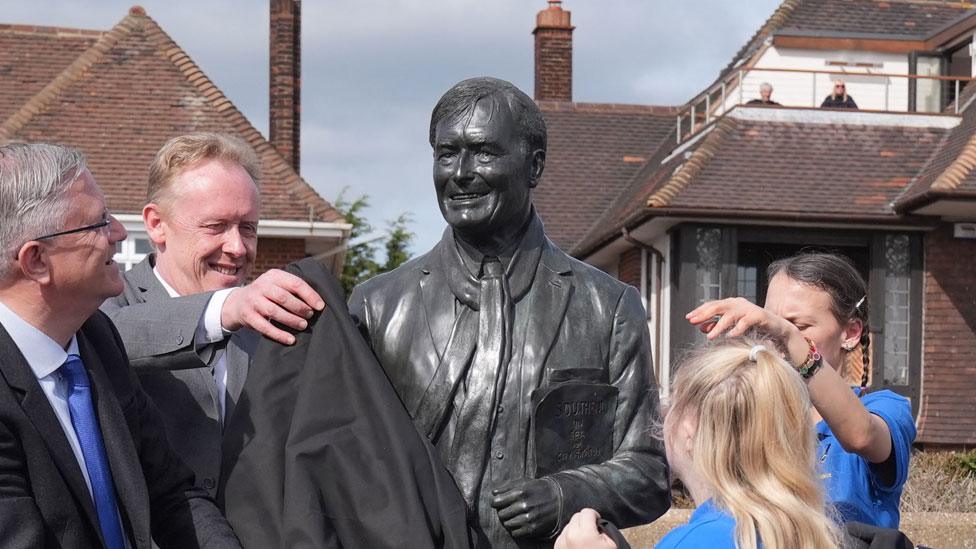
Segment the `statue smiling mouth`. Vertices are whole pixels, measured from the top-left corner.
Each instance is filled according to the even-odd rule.
[[[472,192],[460,193],[454,194],[450,197],[452,201],[466,201],[475,200],[486,196],[490,193],[486,191],[484,192]]]

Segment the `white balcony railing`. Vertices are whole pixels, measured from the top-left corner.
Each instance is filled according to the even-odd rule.
[[[965,86],[975,78],[956,76],[917,75],[868,72],[848,72],[775,68],[742,68],[731,73],[687,104],[676,118],[676,140],[680,143],[690,138],[734,107],[760,98],[760,85],[769,82],[773,88],[772,100],[785,107],[818,108],[826,96],[832,92],[834,79],[844,80],[848,95],[856,101],[859,110],[881,112],[910,112],[958,114],[960,106],[957,100]]]

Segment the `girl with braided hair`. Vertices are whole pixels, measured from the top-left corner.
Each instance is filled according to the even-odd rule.
[[[771,263],[765,308],[761,308],[742,298],[732,298],[705,303],[686,315],[689,322],[698,326],[712,340],[722,335],[736,337],[755,329],[771,337],[806,381],[812,405],[811,418],[815,425],[819,443],[817,454],[828,500],[834,505],[844,522],[855,521],[886,528],[897,528],[899,524],[899,503],[903,485],[907,479],[911,445],[916,433],[908,399],[887,390],[865,393],[869,372],[866,285],[850,261],[837,254],[805,253]],[[860,387],[851,387],[842,376],[846,355],[859,347],[862,352],[863,368]]]

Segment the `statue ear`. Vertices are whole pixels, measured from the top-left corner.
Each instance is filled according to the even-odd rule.
[[[536,187],[540,180],[544,170],[546,151],[539,149],[532,153],[530,172],[529,187],[532,188]]]

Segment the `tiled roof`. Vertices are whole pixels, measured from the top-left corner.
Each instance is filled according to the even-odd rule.
[[[943,143],[932,155],[927,164],[909,187],[897,197],[894,206],[899,212],[908,212],[941,197],[947,198],[967,195],[971,198],[976,198],[976,85],[970,85],[963,91],[960,104],[964,108],[961,123],[946,135]]]
[[[99,33],[61,29],[10,26],[0,27],[0,72],[8,63],[13,67],[0,81],[0,141],[47,141],[75,146],[87,154],[92,172],[104,190],[111,210],[120,213],[139,213],[144,203],[148,163],[162,144],[171,137],[193,131],[212,131],[238,134],[255,149],[263,163],[262,191],[262,219],[340,221],[343,217],[296,173],[186,54],[141,8],[135,8],[109,32]]]
[[[0,120],[4,120],[49,83],[99,38],[105,33],[97,31],[17,25],[0,25]]]
[[[622,228],[656,215],[684,215],[764,219],[855,222],[907,222],[892,209],[892,204],[926,165],[951,131],[942,127],[916,127],[908,125],[865,125],[858,123],[831,123],[817,118],[846,116],[853,113],[830,114],[817,110],[805,111],[811,122],[782,121],[773,116],[778,109],[738,107],[771,116],[767,119],[729,114],[691,146],[669,157],[658,152],[572,249],[574,255],[586,255],[620,232]]]
[[[972,2],[955,2],[932,0],[784,0],[764,24],[736,54],[720,75],[719,79],[735,67],[747,62],[760,50],[767,39],[776,34],[795,34],[818,35],[835,37],[872,35],[894,39],[922,39],[929,38],[965,16],[976,14],[976,5]]]
[[[971,2],[943,2],[927,0],[801,0],[780,25],[780,29],[805,31],[833,35],[858,35],[869,34],[896,37],[923,38],[944,27],[975,7]]]
[[[585,233],[597,218],[610,204],[667,136],[673,141],[676,109],[670,107],[554,102],[540,102],[547,123],[549,151],[543,179],[533,192],[533,201],[545,225],[547,233],[561,248],[570,249]]]

